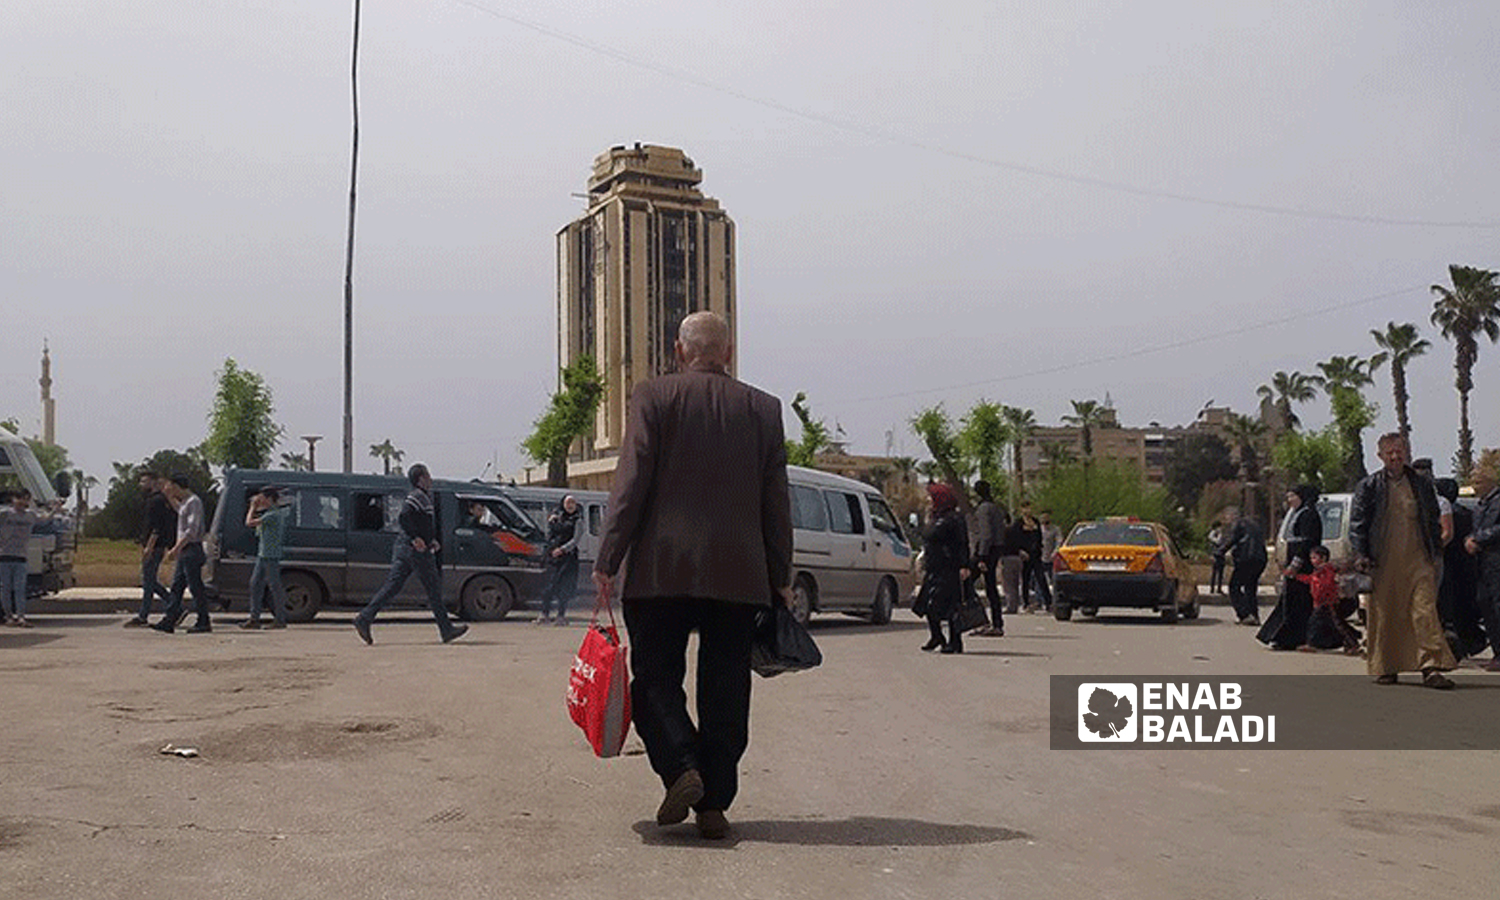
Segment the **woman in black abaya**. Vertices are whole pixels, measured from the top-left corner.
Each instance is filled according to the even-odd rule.
[[[1308,553],[1322,542],[1321,518],[1315,505],[1320,492],[1313,485],[1303,484],[1293,489],[1286,497],[1289,509],[1281,531],[1288,536],[1280,600],[1257,635],[1257,639],[1274,650],[1293,650],[1305,643],[1313,605],[1309,586],[1294,576],[1311,573],[1312,567]]]

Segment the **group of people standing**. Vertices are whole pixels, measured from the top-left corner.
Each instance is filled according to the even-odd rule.
[[[1475,481],[1481,499],[1478,512],[1471,515],[1456,503],[1457,485],[1446,478],[1441,493],[1428,467],[1413,466],[1407,439],[1397,432],[1381,436],[1377,451],[1383,467],[1360,481],[1353,496],[1349,530],[1356,570],[1370,574],[1372,589],[1366,611],[1365,653],[1368,673],[1379,684],[1395,684],[1401,672],[1419,671],[1424,686],[1446,690],[1456,686],[1444,673],[1456,667],[1458,656],[1479,651],[1487,640],[1494,656],[1484,668],[1500,673],[1500,493],[1495,472],[1480,472]],[[1322,523],[1316,509],[1317,491],[1304,485],[1288,495],[1289,510],[1282,529],[1288,540],[1279,602],[1256,637],[1273,650],[1342,648],[1352,654],[1360,652],[1359,634],[1346,622],[1351,609],[1341,608],[1336,571],[1322,542]]]
[[[994,500],[991,486],[981,479],[973,485],[977,503],[969,519],[960,512],[958,494],[946,484],[928,484],[929,510],[923,533],[923,574],[918,595],[919,605],[928,621],[931,637],[922,650],[962,653],[962,629],[956,619],[960,608],[979,583],[983,584],[989,608],[989,624],[970,631],[973,636],[1004,636],[1004,616],[1021,610],[1043,612],[1051,609],[1050,562],[1062,540],[1059,529],[1051,523],[1049,511],[1033,516],[1030,501],[1022,501],[1014,519]]]

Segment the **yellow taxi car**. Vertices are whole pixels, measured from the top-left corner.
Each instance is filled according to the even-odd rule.
[[[1056,620],[1069,621],[1075,608],[1085,615],[1093,615],[1103,606],[1157,610],[1166,622],[1197,618],[1199,611],[1197,586],[1188,563],[1176,550],[1165,528],[1157,523],[1115,517],[1077,522],[1052,560],[1055,597],[1053,607]]]

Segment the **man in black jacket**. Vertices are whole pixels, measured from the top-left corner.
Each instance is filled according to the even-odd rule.
[[[1457,666],[1442,632],[1437,606],[1438,561],[1443,554],[1439,507],[1434,484],[1409,466],[1409,444],[1400,433],[1388,433],[1378,440],[1378,452],[1384,467],[1363,479],[1354,491],[1349,538],[1361,571],[1372,571],[1373,591],[1367,613],[1368,672],[1380,684],[1395,684],[1399,672],[1421,669],[1424,686],[1451,690],[1455,683],[1442,673]]]
[[[1478,604],[1485,626],[1493,656],[1484,668],[1491,672],[1500,672],[1500,479],[1493,470],[1479,472],[1475,480],[1476,491],[1482,498],[1474,520],[1474,530],[1464,541],[1464,549],[1470,554],[1478,557]]]
[[[170,601],[170,592],[159,580],[158,575],[166,551],[176,540],[177,516],[162,490],[163,476],[153,471],[143,471],[139,476],[139,484],[146,498],[145,502],[141,573],[142,591],[142,603],[137,616],[125,622],[126,628],[147,626],[154,598],[158,596],[164,601]]]
[[[1236,511],[1236,519],[1227,541],[1223,546],[1223,552],[1234,564],[1228,583],[1228,593],[1239,624],[1259,626],[1258,597],[1259,581],[1268,561],[1265,536],[1256,520]]]
[[[468,629],[468,625],[451,623],[442,599],[435,555],[440,548],[437,538],[434,506],[431,494],[432,480],[426,466],[418,462],[409,469],[408,478],[412,487],[405,500],[398,518],[400,531],[394,542],[391,567],[386,581],[368,605],[357,614],[354,621],[355,630],[366,644],[373,644],[370,627],[379,611],[396,596],[414,571],[418,574],[426,591],[428,604],[436,621],[443,642],[448,643],[462,636]]]

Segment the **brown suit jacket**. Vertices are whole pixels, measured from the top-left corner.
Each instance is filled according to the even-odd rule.
[[[595,570],[613,576],[625,564],[622,598],[688,597],[767,605],[773,592],[790,583],[792,542],[785,446],[780,400],[719,372],[691,371],[656,378],[638,386],[633,393]]]

